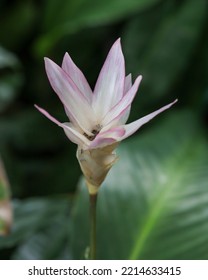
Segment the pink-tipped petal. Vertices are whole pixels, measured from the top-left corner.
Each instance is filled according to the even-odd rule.
[[[106,125],[104,126],[103,131],[106,131],[114,127],[118,127],[125,124],[127,121],[130,113],[131,105],[130,105],[120,114],[112,121]]]
[[[118,117],[114,119],[114,123],[115,122],[117,126],[120,125],[124,125],[127,121],[129,117],[131,108],[131,105],[130,105],[123,111],[122,112]]]
[[[118,142],[118,138],[119,140],[125,133],[125,129],[122,127],[115,127],[103,132],[100,132],[97,136],[91,143],[89,147],[92,149],[97,148],[103,147],[111,144],[115,142]]]
[[[125,133],[121,138],[120,140],[122,140],[130,136],[134,133],[143,125],[148,122],[157,115],[164,111],[168,109],[177,102],[177,98],[175,101],[159,109],[154,112],[147,115],[131,123],[124,126],[126,132]]]
[[[94,115],[92,109],[89,104],[86,98],[80,91],[71,79],[62,68],[61,68],[55,63],[51,60],[45,57],[45,63],[47,75],[49,80],[52,87],[59,97],[65,107],[72,118],[72,121],[76,121],[76,125],[78,125],[81,129],[87,133],[91,130],[91,127],[94,120]]]
[[[129,91],[132,86],[132,75],[130,74],[126,76],[124,86],[124,94],[125,94]]]
[[[71,141],[76,144],[81,145],[86,144],[84,145],[88,144],[89,141],[84,136],[74,129],[73,129],[69,123],[62,123],[57,120],[52,116],[45,110],[44,109],[39,107],[40,106],[35,105],[36,109],[37,109],[45,116],[50,120],[60,127],[62,127],[64,129],[65,133],[69,139]]]
[[[115,119],[114,120],[114,125],[117,126],[122,125],[126,123],[129,117],[131,108],[131,105],[130,105]],[[129,91],[132,86],[132,75],[130,74],[126,76],[124,86],[124,95]]]
[[[93,96],[93,107],[96,112],[97,116],[101,118],[105,116],[106,113],[122,98],[124,90],[125,68],[123,55],[120,42],[120,39],[118,39],[111,48],[99,75],[95,88]]]
[[[84,146],[88,146],[90,142],[85,136],[80,133],[75,129],[73,127],[71,124],[72,123],[65,123],[61,124],[62,129],[63,128],[66,135],[69,139],[69,140],[78,145],[83,147]]]
[[[109,124],[115,120],[116,118],[119,122],[119,118],[124,117],[122,116],[126,113],[127,109],[131,104],[135,96],[138,89],[140,83],[142,79],[142,76],[138,76],[133,85],[130,89],[124,96],[107,114],[102,122],[102,123],[104,126]]]
[[[50,120],[56,124],[56,125],[61,126],[61,123],[47,112],[47,111],[35,104],[36,105],[34,105],[37,110],[38,110]]]
[[[78,88],[87,99],[89,103],[91,103],[92,97],[92,91],[85,77],[82,72],[75,64],[71,58],[68,53],[66,53],[63,59],[62,65],[62,69],[66,72],[76,85]]]

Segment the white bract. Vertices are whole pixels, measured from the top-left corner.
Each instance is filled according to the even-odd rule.
[[[112,152],[119,142],[128,137],[138,130],[143,125],[160,113],[172,106],[177,100],[163,107],[158,110],[139,119],[129,124],[126,124],[130,112],[131,104],[135,96],[143,76],[138,76],[132,86],[131,74],[125,76],[125,64],[120,42],[119,38],[113,45],[109,53],[98,77],[94,90],[92,91],[85,77],[78,67],[74,63],[67,52],[63,59],[62,66],[60,67],[50,59],[45,58],[46,72],[51,85],[63,104],[67,115],[70,121],[63,123],[60,122],[43,109],[35,105],[37,109],[53,122],[64,129],[67,136],[70,140],[78,145],[78,151],[77,155],[82,169],[85,175],[82,162],[89,163],[86,158],[94,154],[97,163],[101,157],[100,152],[108,151],[103,160],[104,165],[109,165],[109,169],[115,161],[115,154]],[[100,151],[98,157],[96,151]],[[100,162],[97,166],[101,167]]]

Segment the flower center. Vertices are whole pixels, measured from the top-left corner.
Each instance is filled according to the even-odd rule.
[[[94,126],[96,127],[91,130],[92,135],[88,135],[88,134],[84,132],[83,134],[88,140],[93,141],[95,138],[99,133],[102,127],[99,123],[98,125]]]

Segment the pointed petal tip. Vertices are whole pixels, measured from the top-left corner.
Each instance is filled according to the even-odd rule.
[[[44,57],[44,61],[45,63],[51,60],[47,57]]]
[[[140,81],[144,78],[142,77],[144,76],[140,75],[136,78]]]
[[[120,37],[113,43],[112,48],[115,47],[121,48],[121,38]]]
[[[66,59],[70,58],[69,53],[67,52],[65,52],[63,59],[63,60]]]
[[[46,71],[50,69],[50,67],[51,67],[56,64],[56,63],[51,60],[50,58],[46,57],[44,57],[44,60],[46,72],[48,72]]]
[[[172,106],[173,105],[178,102],[178,101],[177,97],[174,101],[167,105],[168,108]]]
[[[144,76],[141,75],[137,76],[137,77],[134,82],[134,84],[138,84],[139,85],[143,78],[143,77]]]
[[[61,126],[61,123],[52,116],[44,109],[35,104],[34,103],[35,108],[46,117],[57,125],[60,126]]]
[[[175,99],[174,101],[153,112],[131,123],[124,126],[126,130],[126,134],[120,139],[122,140],[130,136],[138,130],[139,128],[159,114],[168,109],[178,101],[178,99]]]
[[[43,109],[36,104],[34,104],[34,107],[41,112]]]
[[[101,70],[99,75],[94,89],[93,100],[93,106],[97,114],[101,118],[105,117],[106,113],[122,98],[124,91],[125,69],[125,63],[121,45],[120,42],[120,38],[118,38],[113,44],[109,51]],[[106,93],[109,94],[106,99]]]
[[[71,74],[72,69],[70,68],[74,65],[75,65],[71,57],[68,52],[65,52],[64,56],[63,57],[61,68],[70,76],[72,76],[68,74]],[[72,70],[75,71],[75,69]],[[71,71],[68,70],[70,69]]]
[[[142,80],[143,76],[141,75],[139,75],[136,79],[134,83],[137,87],[137,91],[138,89],[138,88]]]
[[[34,107],[43,114],[45,115],[46,111],[42,108],[40,107],[36,104],[34,104]]]
[[[45,67],[47,71],[47,69],[51,70],[49,69],[59,67],[59,65],[57,64],[51,59],[47,57],[44,57]]]

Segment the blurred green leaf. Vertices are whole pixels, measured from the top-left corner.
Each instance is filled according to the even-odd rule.
[[[9,231],[11,226],[12,220],[12,211],[10,201],[10,197],[9,186],[5,171],[3,164],[0,157],[0,235],[3,235],[8,234]]]
[[[98,259],[208,259],[208,175],[207,171],[208,159],[207,140],[204,136],[194,114],[187,112],[177,112],[162,122],[150,131],[132,138],[121,145],[117,152],[121,159],[112,169],[107,179],[101,188],[98,198]],[[74,209],[73,228],[74,228],[72,241],[75,258],[83,258],[84,252],[88,244],[88,209],[89,205],[86,187],[82,184]]]
[[[188,0],[179,2],[171,6],[166,2],[158,8],[132,20],[124,31],[124,50],[126,50],[126,60],[128,65],[128,69],[136,74],[141,73],[144,77],[142,86],[143,96],[148,92],[148,96],[161,97],[172,91],[173,87],[180,79],[185,70],[189,67],[191,59],[193,56],[202,34],[206,18],[207,4],[206,0]],[[177,96],[183,95],[183,92],[176,92]]]
[[[70,248],[68,246],[69,235],[68,233],[70,225],[69,214],[69,199],[65,198],[40,198],[38,199],[30,199],[23,201],[14,201],[14,223],[12,231],[9,236],[0,238],[0,248],[2,249],[15,247],[12,258],[15,259],[37,259],[70,258]]]
[[[28,0],[22,1],[14,1],[14,3],[10,3],[6,8],[1,10],[1,27],[0,32],[1,44],[5,47],[11,50],[15,50],[23,46],[33,30],[36,16],[36,11],[35,6],[32,1]]]
[[[43,25],[43,29],[44,33],[38,40],[35,47],[37,54],[38,52],[41,56],[49,50],[62,36],[76,32],[84,28],[89,27],[95,26],[112,22],[128,16],[136,11],[140,11],[148,8],[161,0],[127,0],[108,0],[104,1],[90,0],[77,0],[69,1],[65,0],[60,3],[58,0],[54,1],[50,1],[46,1],[45,8],[45,19]]]
[[[16,56],[12,53],[1,47],[0,48],[0,112],[1,112],[5,109],[13,102],[17,95],[17,93],[23,81],[23,77],[20,68],[20,63]]]
[[[70,142],[61,130],[45,118],[31,104],[30,108],[26,109],[14,114],[8,119],[2,117],[0,121],[0,148],[8,173],[12,187],[14,197],[18,197],[48,195],[73,192],[76,186],[81,172],[76,157],[76,146]],[[66,117],[52,109],[51,110],[58,119],[65,119]],[[41,137],[37,137],[37,133],[41,135]]]

